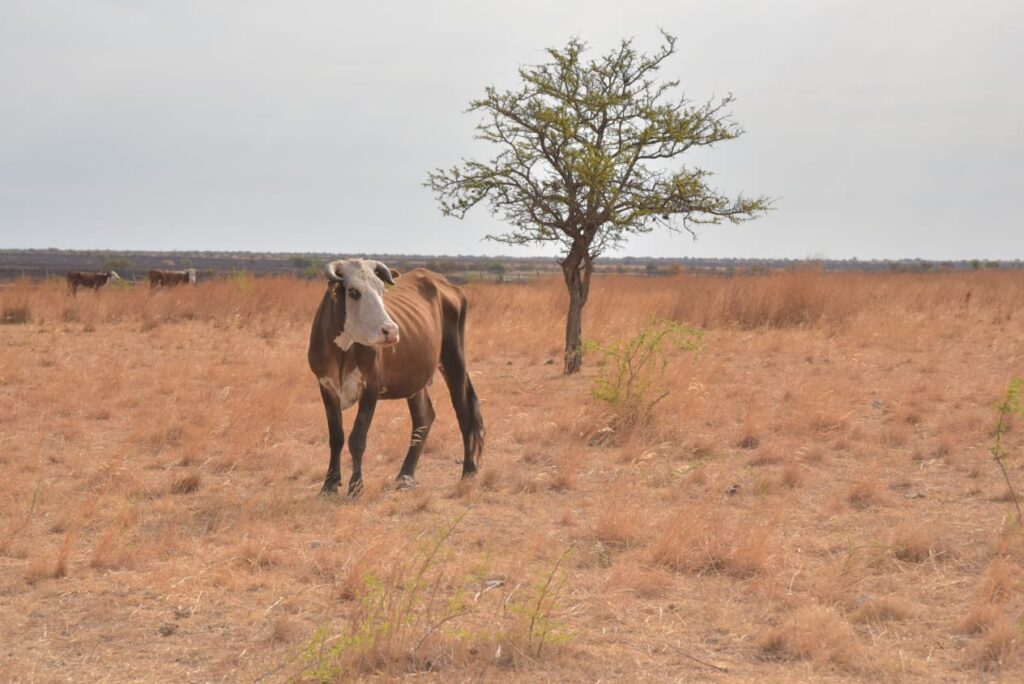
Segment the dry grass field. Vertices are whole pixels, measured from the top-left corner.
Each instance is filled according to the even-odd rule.
[[[706,329],[701,352],[671,352],[651,419],[626,425],[590,394],[599,359],[589,356],[579,377],[560,376],[565,294],[561,282],[471,286],[466,355],[488,429],[483,471],[460,486],[461,442],[442,380],[432,390],[438,415],[418,472],[419,489],[398,492],[391,486],[410,436],[405,402],[379,403],[363,468],[367,491],[356,501],[317,498],[327,462],[327,431],[316,383],[305,362],[308,329],[323,285],[284,278],[226,280],[166,291],[113,287],[68,298],[63,284],[18,282],[0,293],[0,473],[0,677],[6,681],[261,681],[417,678],[435,681],[637,681],[785,682],[798,681],[1024,681],[1024,542],[1004,480],[990,454],[999,401],[1012,377],[1024,374],[1024,272],[828,275],[810,270],[757,277],[599,278],[585,315],[585,334],[598,341],[636,334],[653,315]],[[1009,476],[1024,491],[1024,429],[1007,434]]]

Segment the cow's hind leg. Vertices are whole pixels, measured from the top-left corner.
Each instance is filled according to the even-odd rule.
[[[484,428],[476,394],[465,366],[461,330],[457,334],[445,335],[442,345],[441,366],[457,417],[464,444],[464,456],[462,477],[468,477],[475,473],[482,457]]]
[[[412,432],[408,451],[396,480],[399,489],[415,487],[417,483],[414,477],[417,464],[435,416],[434,410],[426,387],[407,399],[412,422]]]
[[[320,495],[336,495],[341,480],[340,455],[344,441],[344,437],[340,405],[337,398],[325,388],[321,386],[321,394],[325,409],[329,432],[330,454],[329,465]]]

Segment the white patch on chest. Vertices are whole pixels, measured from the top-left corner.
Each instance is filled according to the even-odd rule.
[[[354,339],[347,332],[343,331],[334,339],[334,344],[344,351],[348,351],[354,343]]]
[[[345,377],[342,383],[340,398],[341,409],[343,410],[352,406],[357,402],[365,386],[362,374],[358,368],[353,368]]]

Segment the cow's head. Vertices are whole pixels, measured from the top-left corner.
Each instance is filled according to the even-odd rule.
[[[189,283],[195,285],[196,283],[196,269],[190,268],[186,270],[188,276]]]
[[[108,279],[113,282],[122,280],[122,278],[116,273],[117,272],[112,270],[108,272]]]
[[[330,262],[326,268],[326,276],[333,296],[342,308],[344,322],[341,330],[335,339],[335,343],[345,351],[354,343],[366,346],[389,346],[399,341],[399,327],[385,310],[383,299],[385,285],[393,285],[398,273],[379,261],[352,258]]]

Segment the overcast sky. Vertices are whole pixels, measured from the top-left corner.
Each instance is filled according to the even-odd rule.
[[[501,228],[481,205],[463,221],[442,217],[423,182],[428,170],[482,152],[471,137],[477,118],[464,109],[488,85],[513,86],[518,65],[544,61],[543,49],[580,36],[596,57],[629,36],[648,53],[660,47],[659,27],[678,37],[679,52],[662,69],[695,101],[733,92],[735,118],[747,133],[699,156],[723,192],[775,196],[777,209],[768,217],[738,226],[706,227],[698,240],[666,233],[633,239],[621,254],[664,256],[882,258],[1024,258],[1024,235],[1018,203],[1024,191],[1024,2],[1018,0],[847,2],[843,1],[665,0],[346,2],[4,0],[0,2],[0,247],[484,254],[540,254],[480,240]]]

